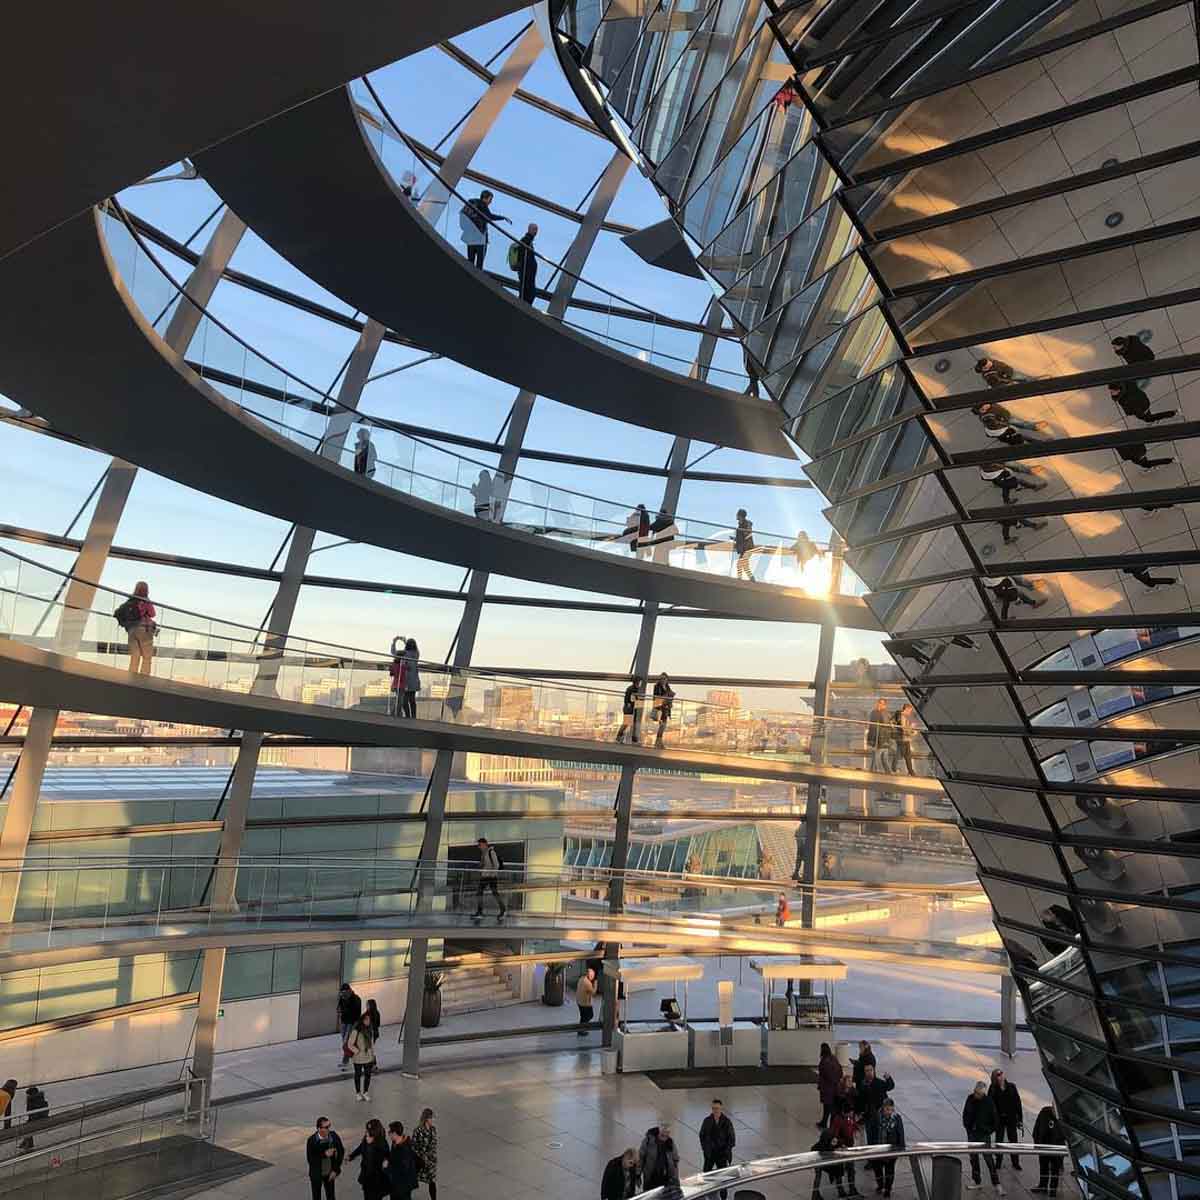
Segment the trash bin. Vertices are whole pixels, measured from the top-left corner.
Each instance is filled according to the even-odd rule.
[[[601,1060],[602,1074],[607,1075],[611,1075],[617,1073],[617,1051],[612,1049],[601,1050]]]

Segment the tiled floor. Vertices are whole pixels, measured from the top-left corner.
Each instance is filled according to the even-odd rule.
[[[701,1169],[697,1133],[711,1098],[708,1090],[660,1091],[643,1076],[604,1076],[595,1048],[540,1050],[530,1043],[513,1041],[470,1046],[474,1060],[427,1065],[420,1080],[385,1071],[374,1082],[369,1105],[355,1102],[350,1075],[252,1100],[218,1106],[217,1142],[273,1163],[269,1169],[205,1193],[206,1200],[266,1200],[307,1194],[303,1145],[317,1115],[329,1115],[351,1148],[369,1116],[412,1123],[426,1104],[435,1109],[440,1130],[439,1183],[443,1200],[502,1195],[553,1195],[564,1200],[595,1200],[604,1163],[627,1146],[637,1146],[646,1129],[665,1117],[673,1122],[685,1176]],[[896,1079],[895,1095],[911,1141],[962,1138],[959,1116],[966,1091],[999,1060],[991,1051],[961,1043],[875,1043],[879,1061]],[[729,1089],[722,1098],[738,1130],[737,1158],[754,1158],[811,1148],[818,1109],[815,1087],[778,1086]],[[258,1086],[292,1083],[316,1062],[325,1070],[336,1052],[334,1038],[224,1056],[217,1087],[218,1097]],[[1025,1050],[1004,1066],[1023,1091],[1029,1123],[1048,1096],[1035,1054]],[[761,1185],[771,1200],[810,1193],[811,1178],[796,1175]],[[1002,1183],[1019,1200],[1036,1180],[1035,1163],[1029,1159],[1022,1176],[1004,1168]],[[341,1198],[358,1196],[353,1167],[342,1177]],[[912,1190],[905,1167],[897,1179],[896,1197]],[[860,1176],[859,1183],[869,1195],[875,1190]]]

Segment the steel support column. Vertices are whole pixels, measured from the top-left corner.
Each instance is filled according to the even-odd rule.
[[[621,770],[614,802],[614,835],[610,867],[616,872],[623,872],[628,864],[633,790],[636,768],[624,765]],[[611,1046],[616,1025],[617,1007],[616,969],[619,962],[620,943],[613,942],[605,944],[605,961],[609,964],[602,981],[602,1045]],[[691,444],[690,439],[675,437],[667,466],[667,476],[660,511],[677,514],[683,479]],[[648,680],[650,661],[659,610],[658,602],[651,601],[644,604],[631,673]],[[724,312],[714,299],[709,305],[705,318],[706,331],[701,339],[691,373],[695,378],[707,378]],[[609,911],[616,916],[624,913],[625,893],[623,877],[617,876],[610,882]]]
[[[63,613],[56,636],[55,650],[70,656],[78,651],[89,611],[95,600],[97,587],[138,470],[135,466],[115,457],[111,462],[72,572],[74,576],[66,590]],[[0,866],[20,868],[23,864],[59,712],[55,709],[37,709],[32,713],[0,833]],[[247,227],[227,209],[182,289],[195,303],[179,300],[163,338],[174,351],[185,353],[199,325],[203,312]],[[0,886],[0,923],[10,923],[13,918],[19,885],[15,875],[6,875]]]
[[[579,276],[631,162],[620,150],[613,155],[593,193],[587,212],[566,254],[547,311],[550,316],[560,320],[565,314]],[[403,1070],[414,1075],[419,1069],[421,1031],[419,1017],[428,952],[428,941],[414,939],[411,946],[403,1040]],[[438,751],[431,774],[421,861],[432,861],[439,852],[453,752]],[[489,581],[488,572],[472,571],[451,665],[460,670],[470,666]],[[510,481],[517,468],[536,394],[523,389],[516,397],[507,424],[503,449],[495,478]],[[462,702],[462,691],[454,686],[449,700],[452,713]],[[502,521],[508,492],[506,485],[496,508],[496,519]],[[427,903],[427,896],[418,888],[418,903]],[[466,169],[470,155],[461,161],[460,171]],[[457,143],[446,161],[455,156]]]
[[[226,912],[236,907],[237,864],[241,851],[264,734],[244,730],[226,801],[217,867],[214,874],[210,905],[213,912]],[[252,689],[254,695],[272,695],[276,693],[279,673],[305,572],[311,556],[316,530],[297,526],[292,533],[285,564],[271,609],[259,664]],[[333,461],[339,458],[385,331],[381,324],[368,320],[348,361],[337,399],[342,407],[329,417],[319,453]],[[225,950],[205,950],[196,1025],[193,1062],[194,1073],[211,1090],[216,1031],[216,1015],[220,1002]]]
[[[1000,1050],[1011,1059],[1014,1057],[1017,1049],[1016,1026],[1016,1001],[1017,991],[1013,977],[1009,973],[1001,976]]]
[[[531,24],[509,53],[503,64],[463,124],[452,147],[420,202],[419,210],[436,226],[442,214],[439,210],[448,202],[451,189],[457,187],[479,147],[507,103],[518,89],[528,71],[544,48],[544,42],[535,22]]]

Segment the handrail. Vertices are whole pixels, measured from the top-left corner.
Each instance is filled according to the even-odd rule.
[[[0,1145],[28,1135],[32,1131],[39,1134],[84,1120],[144,1104],[154,1100],[178,1095],[183,1098],[193,1088],[190,1081],[177,1080],[172,1082],[96,1100],[85,1101],[63,1105],[51,1105],[46,1116],[41,1117],[14,1113],[6,1119],[12,1123],[12,1127],[0,1130]]]
[[[280,637],[259,628],[155,601],[156,606],[213,626],[206,636],[234,641],[240,633],[250,648],[263,642],[263,649],[246,657],[246,662],[272,662],[282,666],[291,665],[284,656],[290,644],[299,655],[301,664],[322,665],[384,672],[392,660],[379,653],[291,634]],[[544,680],[532,675],[510,676],[419,659],[419,670],[455,681],[475,681],[491,687],[506,684],[527,689],[536,686],[581,696],[597,695],[615,700],[624,696],[624,689],[589,688],[570,681]],[[76,582],[123,602],[130,594],[45,564],[0,546],[0,562],[4,557],[62,580],[58,592],[52,596],[37,595],[7,586],[0,578],[0,596],[24,597],[43,604],[112,621],[112,613],[93,607],[84,609],[69,605],[61,597],[67,582]],[[816,733],[842,722],[844,727],[857,726],[865,727],[879,723],[839,717],[822,717],[799,711],[775,712],[775,716],[799,723],[808,723]],[[729,705],[675,696],[670,702],[677,712],[735,714],[742,710]],[[163,622],[160,628],[188,636],[204,636],[203,631]],[[646,682],[638,699],[639,707],[653,704]],[[109,653],[114,653],[115,642],[106,644]],[[230,661],[232,654],[223,651],[223,661]],[[45,637],[53,644],[53,634]],[[913,727],[914,737],[921,731]]]
[[[452,459],[501,476],[511,484],[517,481],[552,492],[618,508],[624,507],[633,502],[602,497],[543,481],[515,472],[501,472],[498,466],[445,448],[434,441],[410,432],[401,424],[376,415],[366,414],[345,405],[328,390],[310,383],[254,347],[192,297],[167,269],[149,247],[146,240],[117,200],[110,199],[105,206],[125,229],[138,248],[174,290],[175,295],[187,301],[193,308],[251,355],[314,395],[328,408],[346,415],[355,424],[383,430]],[[796,542],[795,537],[754,529],[755,539],[771,539],[773,549],[782,549]],[[680,520],[722,531],[726,526],[672,513]],[[321,453],[326,439],[303,434],[317,443],[313,453]],[[815,542],[811,544],[823,553],[832,551],[830,542]],[[450,482],[431,476],[423,476],[443,484]],[[241,407],[252,413],[256,411],[242,402]],[[282,427],[298,432],[293,427],[281,422]],[[399,466],[380,459],[385,466]],[[398,468],[408,473],[410,468]]]
[[[682,1179],[677,1188],[658,1187],[638,1194],[633,1200],[695,1200],[735,1185],[838,1165],[881,1162],[944,1155],[959,1157],[982,1154],[1034,1155],[1064,1158],[1068,1153],[1066,1145],[1031,1143],[995,1143],[952,1141],[915,1142],[903,1148],[880,1145],[870,1145],[826,1153],[806,1152],[749,1161]]]

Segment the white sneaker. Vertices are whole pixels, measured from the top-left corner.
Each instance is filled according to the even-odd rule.
[[[361,1098],[365,1101],[369,1101],[370,1097],[369,1092],[364,1092]]]
[[[1001,1184],[997,1183],[996,1187],[996,1191],[998,1195],[1002,1196],[1006,1195],[1006,1190]]]
[[[365,1099],[364,1095],[360,1093],[356,1093],[356,1101],[362,1101]]]
[[[967,1190],[977,1190],[981,1188],[983,1184],[972,1181],[966,1183],[965,1186]]]

